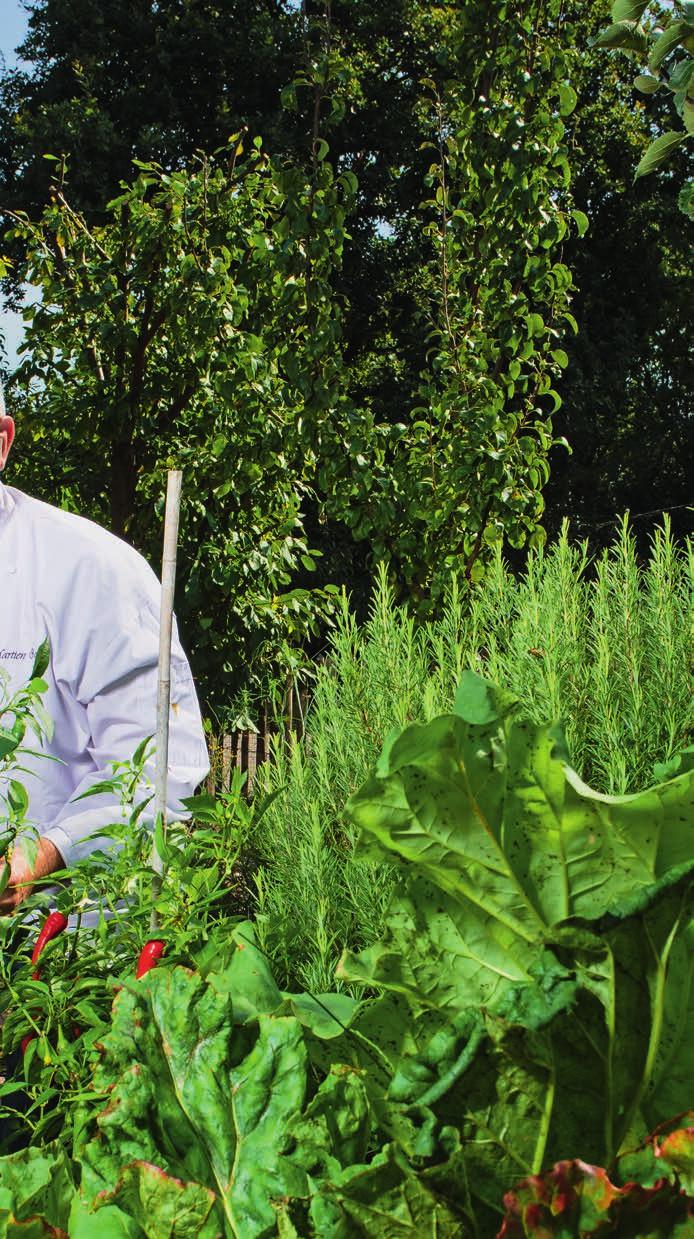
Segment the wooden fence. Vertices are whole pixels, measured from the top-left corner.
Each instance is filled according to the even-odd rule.
[[[220,735],[212,734],[207,738],[210,757],[210,771],[205,786],[210,794],[215,795],[229,790],[234,769],[247,774],[245,789],[247,796],[252,794],[256,780],[258,768],[270,755],[273,736],[282,735],[288,740],[291,735],[300,737],[303,733],[303,724],[310,699],[308,689],[291,687],[285,697],[281,720],[273,719],[268,709],[262,710],[257,730],[237,730]]]

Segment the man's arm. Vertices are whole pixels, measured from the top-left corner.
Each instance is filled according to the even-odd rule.
[[[115,795],[101,792],[83,800],[78,799],[97,784],[112,777],[111,763],[129,760],[144,739],[155,734],[158,672],[159,620],[150,608],[139,614],[137,623],[124,625],[105,648],[92,651],[75,694],[86,712],[90,737],[87,748],[94,767],[77,785],[70,800],[43,833],[70,866],[98,848],[109,846],[109,825],[127,820],[128,812],[124,811]],[[170,819],[182,816],[181,799],[191,796],[210,768],[197,699],[188,663],[175,633],[173,645],[168,782],[168,812]],[[155,760],[153,755],[145,768],[143,782],[135,798],[139,801],[151,795]]]
[[[8,915],[14,913],[23,901],[31,892],[31,882],[47,877],[52,873],[64,867],[63,858],[51,840],[41,838],[38,842],[38,847],[35,864],[31,866],[23,850],[21,842],[14,847],[10,862],[10,876],[8,884],[0,899],[0,915]],[[4,872],[6,861],[0,871]]]
[[[71,798],[39,841],[34,867],[30,865],[20,840],[14,847],[10,863],[10,880],[0,899],[0,915],[12,915],[31,892],[31,884],[82,859],[95,849],[109,847],[109,826],[128,819],[116,797],[110,793],[96,794],[81,802],[78,798],[97,784],[111,777],[110,763],[130,759],[143,739],[155,733],[158,666],[158,626],[152,618],[143,620],[136,633],[124,631],[102,659],[101,686],[85,706],[91,734],[89,748],[96,769],[79,782]],[[170,722],[168,820],[182,817],[181,799],[191,795],[209,772],[209,763],[195,691],[188,664],[176,636],[172,664],[172,704]],[[154,781],[154,756],[145,769],[145,777],[136,798],[140,800],[152,793],[147,781]]]

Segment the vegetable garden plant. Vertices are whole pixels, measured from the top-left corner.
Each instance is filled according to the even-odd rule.
[[[0,1098],[13,1150],[0,1160],[0,1225],[5,1235],[136,1236],[449,1236],[690,1235],[694,1224],[694,1114],[682,1112],[692,1105],[694,1025],[692,878],[694,867],[694,762],[692,749],[675,758],[656,785],[634,795],[612,796],[591,791],[571,767],[562,730],[526,720],[515,699],[474,673],[464,672],[453,712],[392,732],[369,779],[347,804],[362,860],[388,860],[399,872],[381,940],[339,962],[343,993],[293,994],[279,989],[250,922],[230,913],[214,887],[201,894],[185,928],[162,906],[166,956],[137,980],[134,972],[144,884],[130,898],[135,915],[102,922],[95,934],[60,935],[44,950],[41,981],[28,979],[33,964],[16,952],[10,977],[13,1010],[5,1025],[6,1049],[14,1051],[43,985],[50,994],[75,967],[84,981],[92,974],[95,943],[100,954],[91,1030],[51,1028],[31,1043]],[[187,863],[183,836],[167,845],[168,883],[176,886]],[[51,1099],[45,1076],[51,1056],[71,1061]],[[135,820],[124,853],[143,832]]]

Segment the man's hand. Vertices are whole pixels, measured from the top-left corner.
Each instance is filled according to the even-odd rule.
[[[46,877],[57,870],[64,868],[64,862],[60,853],[50,841],[41,838],[38,842],[38,847],[35,864],[32,869],[20,843],[14,847],[11,858],[9,883],[0,898],[0,915],[9,915],[15,912],[24,899],[31,893],[31,884],[37,880]],[[5,862],[0,867],[0,873],[4,868]]]

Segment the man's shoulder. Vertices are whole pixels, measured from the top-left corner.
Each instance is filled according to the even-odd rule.
[[[151,584],[154,576],[144,558],[129,544],[92,520],[77,514],[57,507],[12,488],[8,488],[14,501],[17,516],[21,522],[28,522],[35,528],[39,545],[51,558],[55,567],[59,562],[67,572],[82,565],[97,567],[102,571],[118,574],[119,570],[132,574],[137,580]]]

